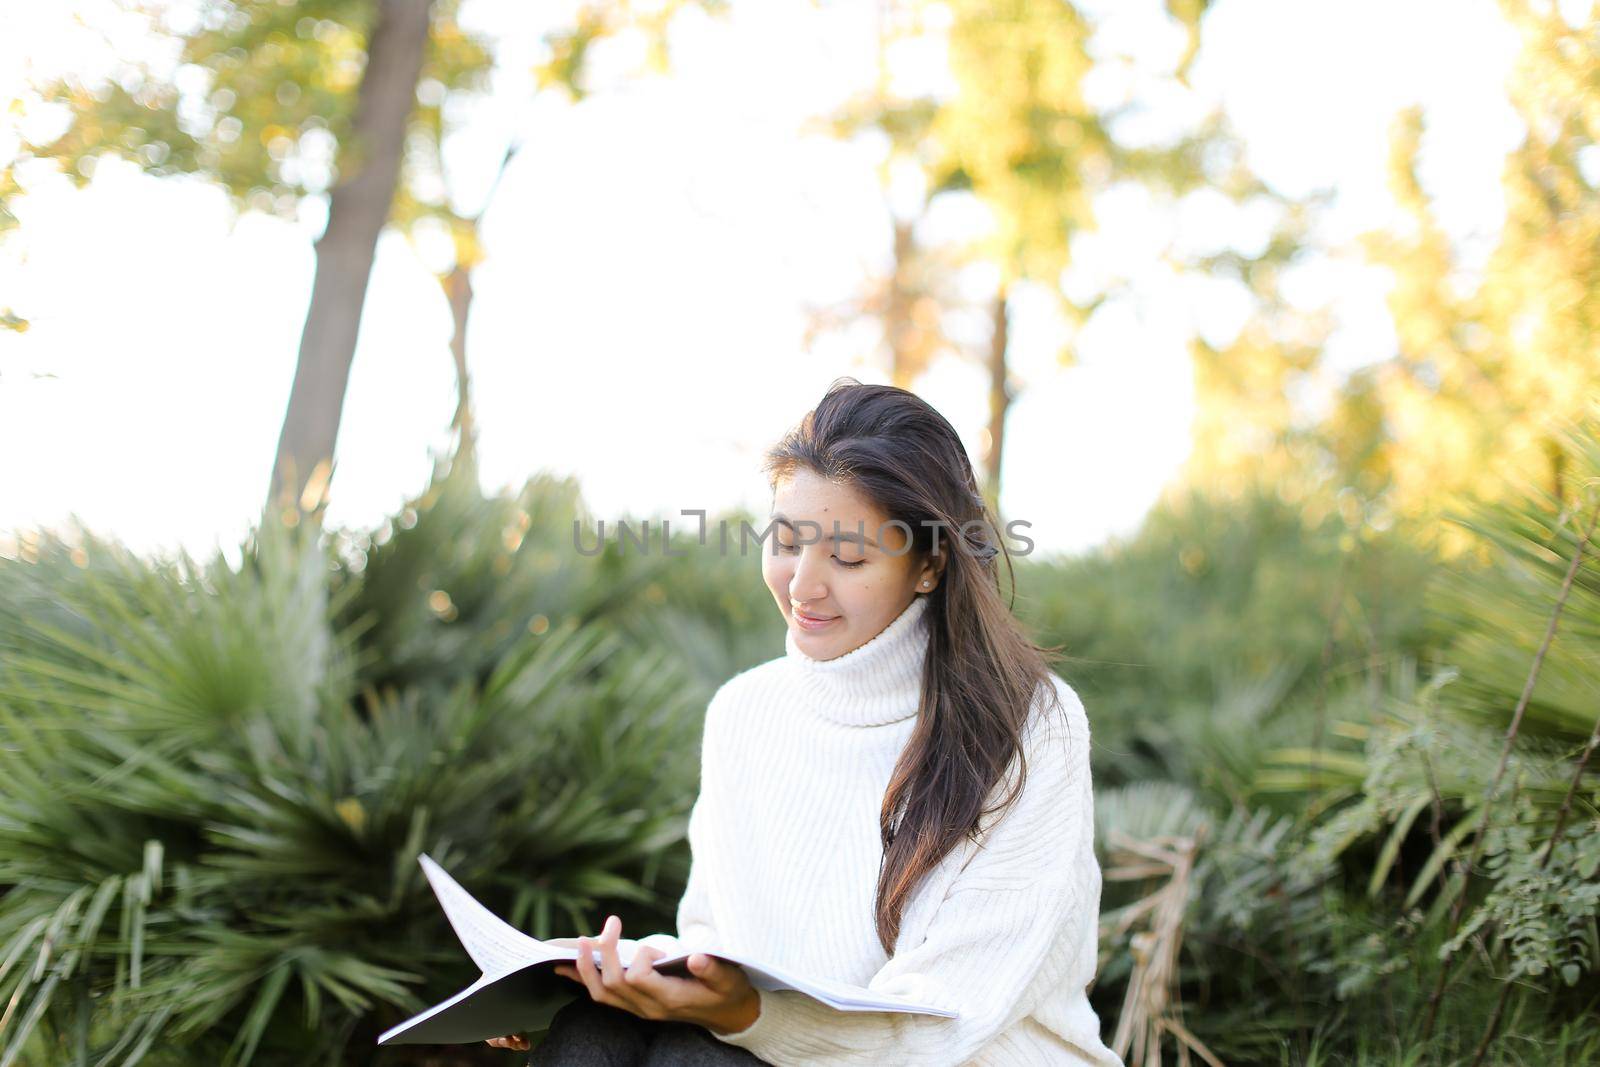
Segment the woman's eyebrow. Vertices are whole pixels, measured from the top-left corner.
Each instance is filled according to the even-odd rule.
[[[837,534],[831,534],[826,537],[827,540],[847,541],[854,543],[863,543],[876,548],[880,547],[877,542],[860,533],[852,532],[846,532],[842,531]],[[794,531],[794,524],[786,517],[780,513],[773,513],[771,517],[774,521]],[[858,523],[859,526],[865,523]]]

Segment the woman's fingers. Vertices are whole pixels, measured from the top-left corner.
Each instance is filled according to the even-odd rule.
[[[525,1051],[529,1049],[531,1044],[528,1038],[522,1034],[515,1034],[497,1038],[487,1039],[487,1043],[493,1047],[509,1049],[519,1051]]]
[[[608,916],[603,928],[599,942],[601,956],[602,982],[609,989],[615,991],[623,987],[625,979],[617,945],[621,927],[620,920],[616,915]]]
[[[688,984],[684,980],[660,975],[654,969],[654,961],[667,954],[654,946],[637,945],[628,967],[623,967],[618,946],[621,934],[621,919],[613,915],[608,917],[599,938],[578,937],[577,959],[573,965],[559,964],[555,969],[556,973],[583,983],[594,1001],[623,1009],[642,1018],[653,1019],[668,1018],[682,1006],[682,991],[677,987]],[[597,949],[600,957],[598,965],[591,956]]]
[[[640,946],[635,951],[626,973],[629,981],[636,981],[654,974],[653,965],[655,960],[667,955],[664,951],[651,946]]]
[[[626,970],[621,962],[618,947],[621,931],[621,921],[616,915],[607,917],[599,943],[602,960],[602,982],[610,997],[606,1002],[644,1018],[652,1018],[653,1010],[631,985]]]
[[[717,957],[701,953],[692,954],[687,962],[690,973],[718,992],[724,991],[728,985],[731,977],[727,972],[727,965]]]
[[[654,962],[667,954],[662,950],[646,946],[637,949],[625,975],[626,982],[638,1007],[636,1011],[644,1017],[652,1019],[672,1018],[684,1005],[682,987],[689,984],[683,980],[662,975],[655,971]]]
[[[594,944],[593,940],[585,936],[580,936],[578,940],[577,957],[575,963],[579,979],[587,989],[592,999],[602,1001],[604,989],[600,982],[597,967],[592,958]]]

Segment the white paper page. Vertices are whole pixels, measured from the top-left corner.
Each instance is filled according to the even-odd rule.
[[[468,955],[485,975],[501,975],[539,961],[561,957],[563,953],[552,951],[541,942],[523,933],[502,920],[476,900],[429,856],[421,853],[419,860],[444,912]]]
[[[416,1015],[400,1023],[379,1035],[377,1041],[380,1045],[394,1035],[413,1027],[454,1005],[466,999],[480,990],[498,980],[499,975],[482,975],[478,980],[456,994]]]
[[[687,959],[690,955],[702,953],[717,956],[738,964],[744,968],[754,987],[766,989],[791,989],[807,994],[841,1011],[869,1011],[898,1010],[951,1018],[957,1017],[957,1012],[918,1002],[898,994],[882,993],[848,983],[818,978],[803,978],[774,966],[710,946],[656,960],[654,965],[661,966]]]

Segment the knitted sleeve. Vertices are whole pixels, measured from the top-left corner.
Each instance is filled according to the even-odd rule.
[[[1052,715],[1026,740],[1027,774],[1022,795],[979,838],[980,845],[940,901],[922,942],[899,949],[867,983],[872,990],[903,995],[957,1011],[957,1018],[882,1012],[842,1013],[793,990],[760,991],[760,1015],[746,1030],[714,1036],[776,1065],[962,1064],[970,1060],[1017,1021],[1033,1013],[1043,997],[1075,969],[1077,954],[1094,951],[1095,937],[1082,934],[1098,922],[1084,857],[1092,864],[1093,800],[1090,784],[1087,721],[1076,693],[1060,682],[1061,715]]]

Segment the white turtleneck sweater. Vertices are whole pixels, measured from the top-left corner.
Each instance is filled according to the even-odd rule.
[[[927,598],[919,595],[892,623],[864,645],[831,660],[812,660],[787,635],[786,654],[743,672],[722,685],[709,704],[703,736],[701,788],[688,825],[693,864],[677,915],[678,936],[654,935],[641,940],[668,948],[725,947],[806,975],[845,981],[956,1010],[958,1018],[885,1012],[842,1013],[793,990],[760,991],[760,1014],[750,1028],[716,1036],[775,1065],[1124,1065],[1104,1043],[1085,990],[1095,974],[1101,873],[1094,854],[1088,723],[1073,688],[1052,672],[1061,707],[1041,715],[1042,699],[1025,735],[1028,771],[1023,792],[1012,808],[985,823],[980,848],[964,839],[910,897],[892,958],[884,953],[874,927],[874,893],[882,854],[877,817],[893,768],[915,724],[928,635]],[[1002,797],[1013,778],[999,784],[989,803]]]

